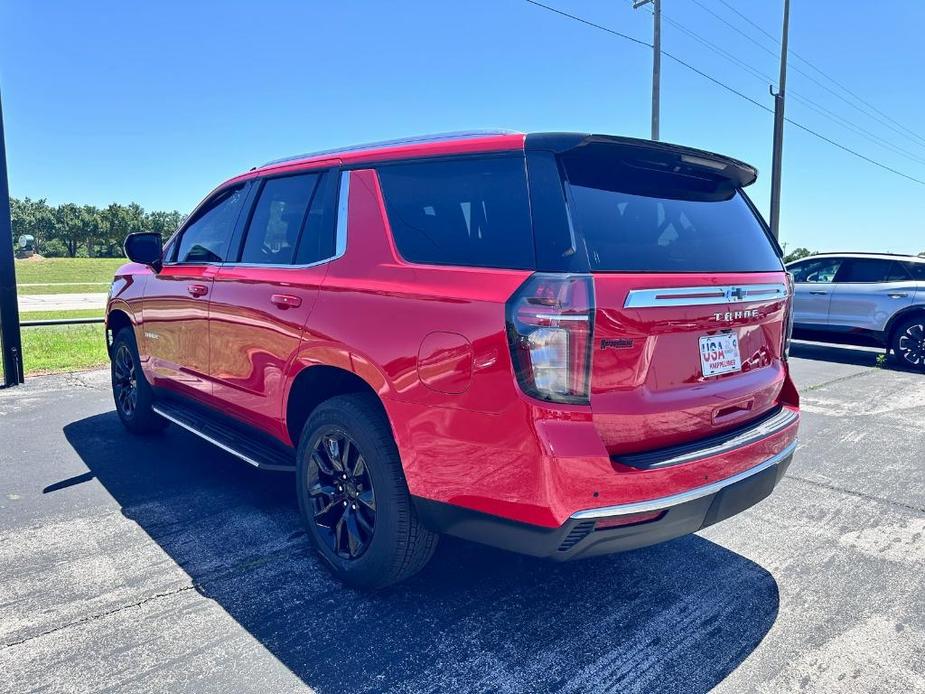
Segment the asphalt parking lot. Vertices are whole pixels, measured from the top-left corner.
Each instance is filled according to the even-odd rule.
[[[113,412],[106,371],[36,378],[0,396],[0,692],[158,691],[317,692],[576,691],[842,691],[925,692],[925,376],[877,366],[873,351],[795,344],[793,370],[804,400],[801,444],[792,467],[772,497],[741,515],[688,538],[629,553],[559,566],[456,541],[444,541],[432,563],[418,577],[387,592],[368,595],[341,588],[309,552],[298,518],[289,475],[254,470],[175,427],[153,441],[126,435]]]

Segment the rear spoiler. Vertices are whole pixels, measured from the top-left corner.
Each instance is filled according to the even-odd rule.
[[[679,145],[649,140],[606,135],[575,133],[538,133],[526,135],[524,148],[529,151],[544,151],[560,154],[595,145],[605,145],[613,150],[616,155],[631,161],[643,162],[647,165],[667,172],[708,174],[712,177],[726,179],[739,188],[747,187],[756,180],[758,173],[754,167],[732,158],[706,151]]]

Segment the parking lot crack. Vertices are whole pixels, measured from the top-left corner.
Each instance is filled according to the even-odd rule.
[[[784,479],[798,481],[816,487],[839,492],[883,504],[921,513],[925,513],[925,508],[907,504],[852,490],[829,483],[797,476],[791,474],[787,474]]]
[[[14,647],[54,633],[113,615],[123,611],[139,607],[149,602],[174,596],[197,588],[197,584],[189,584],[173,590],[155,594],[133,603],[121,606],[96,614],[90,615],[20,639],[3,644],[3,649]]]
[[[877,371],[873,369],[865,369],[865,370],[836,378],[817,384],[800,388],[800,393],[807,393],[821,389],[831,385],[870,375],[876,373]]]

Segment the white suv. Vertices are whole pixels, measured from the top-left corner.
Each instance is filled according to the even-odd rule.
[[[793,275],[795,285],[794,308],[794,336],[830,342],[883,346],[892,351],[905,366],[925,370],[925,258],[901,255],[854,253],[830,253],[811,256],[789,264],[787,268]]]

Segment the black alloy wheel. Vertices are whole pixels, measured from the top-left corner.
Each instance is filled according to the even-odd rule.
[[[117,406],[124,417],[131,419],[137,410],[138,400],[138,385],[134,359],[127,344],[123,342],[118,347],[113,358],[113,384],[114,398]]]
[[[362,452],[356,442],[345,432],[332,427],[317,433],[307,468],[308,494],[312,504],[313,520],[318,529],[318,534],[338,557],[353,561],[363,555],[372,540],[376,521],[376,498],[372,480]]]

